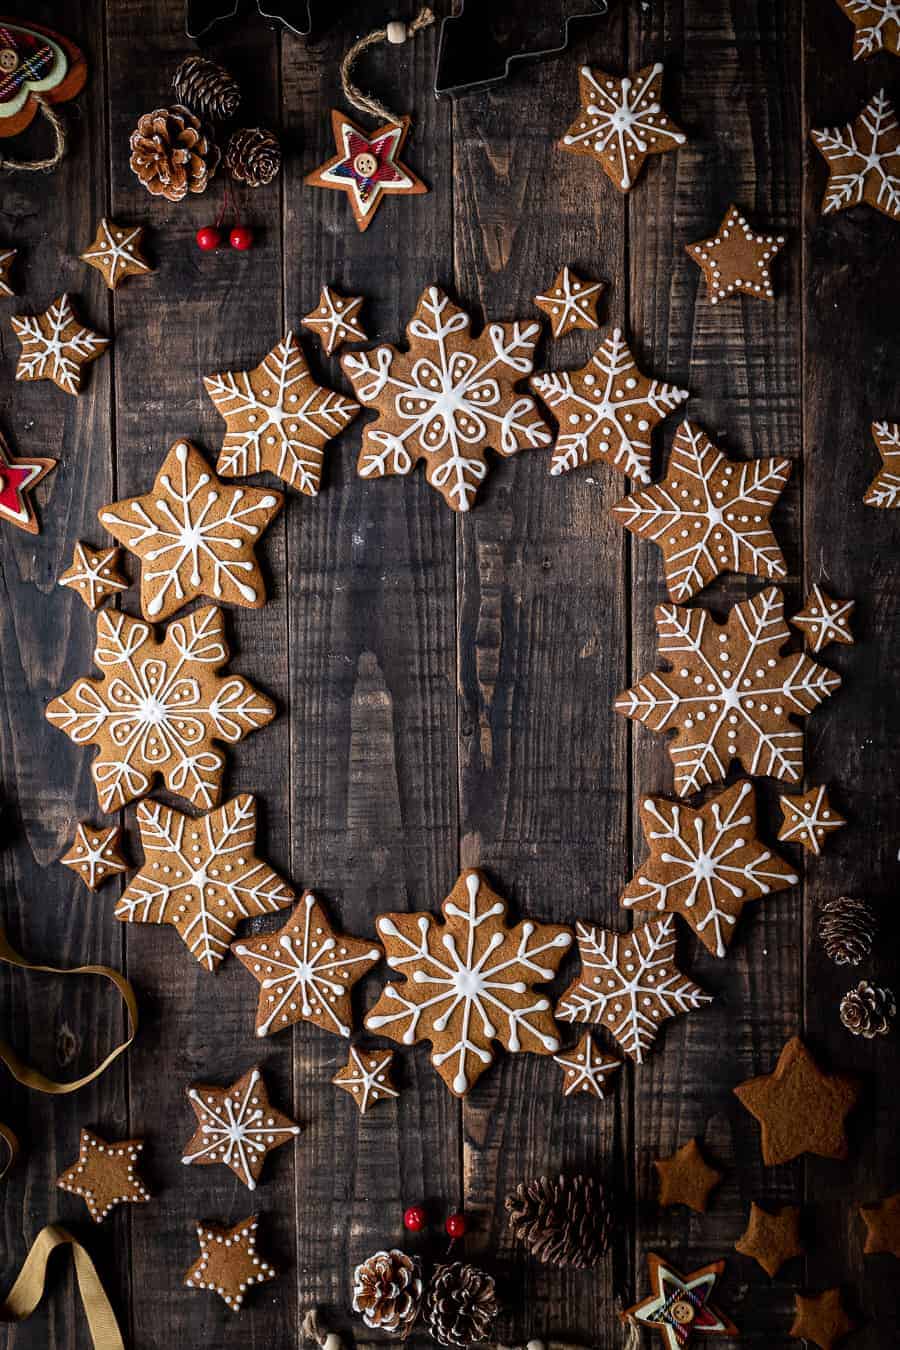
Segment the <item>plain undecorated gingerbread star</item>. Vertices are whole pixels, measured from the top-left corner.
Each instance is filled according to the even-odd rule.
[[[39,526],[32,501],[31,494],[39,482],[56,467],[56,460],[31,456],[23,457],[13,456],[4,438],[0,433],[0,521],[5,521],[31,534],[39,534]]]
[[[554,1060],[564,1071],[562,1090],[563,1096],[588,1095],[603,1099],[606,1095],[607,1080],[611,1074],[622,1068],[622,1061],[616,1056],[605,1054],[598,1050],[589,1028],[573,1048],[554,1056]]]
[[[59,1188],[82,1197],[94,1221],[102,1222],[116,1205],[126,1203],[145,1203],[151,1198],[137,1171],[138,1158],[143,1148],[143,1139],[108,1142],[96,1133],[82,1129],[80,1137],[80,1150],[78,1159],[60,1175],[56,1183]]]
[[[198,1224],[196,1232],[201,1254],[185,1274],[184,1283],[187,1287],[205,1289],[216,1292],[232,1310],[238,1311],[242,1305],[246,1291],[254,1285],[273,1280],[276,1275],[274,1267],[259,1257],[256,1250],[257,1216],[252,1215],[230,1228],[211,1223]]]
[[[0,249],[0,296],[11,296],[15,293],[9,279],[11,269],[17,255],[18,249]]]
[[[357,317],[364,300],[363,296],[346,296],[323,284],[317,306],[301,320],[303,326],[317,333],[326,354],[330,355],[344,343],[365,340],[367,336]]]
[[[888,1253],[900,1259],[900,1191],[876,1203],[860,1206],[859,1211],[865,1224],[867,1232],[864,1250],[865,1254]]]
[[[784,235],[763,234],[756,231],[736,205],[731,204],[715,235],[709,238],[686,245],[686,252],[700,267],[706,279],[710,301],[713,305],[735,293],[742,293],[757,298],[774,299],[770,268],[771,261],[785,245]]]
[[[863,500],[866,505],[882,509],[900,509],[900,423],[876,422],[871,425],[872,435],[882,460],[882,466],[869,486]]]
[[[772,1073],[749,1079],[735,1087],[734,1092],[743,1105],[760,1123],[763,1161],[769,1166],[783,1164],[808,1152],[822,1157],[843,1160],[850,1152],[844,1125],[860,1096],[860,1082],[855,1076],[821,1070],[800,1038],[795,1036],[786,1043]]]
[[[795,1296],[795,1317],[788,1334],[792,1338],[806,1341],[825,1350],[831,1350],[856,1328],[857,1324],[847,1313],[843,1305],[841,1290],[836,1287],[814,1296],[804,1296],[799,1294]]]
[[[804,607],[791,618],[790,623],[804,633],[806,647],[817,654],[828,644],[834,642],[845,645],[854,645],[854,639],[849,622],[855,607],[855,601],[835,600],[816,583],[806,599]]]
[[[107,597],[128,589],[130,583],[117,568],[121,550],[115,547],[98,551],[78,540],[75,545],[72,564],[58,578],[58,585],[74,590],[89,609],[95,612]]]
[[[12,317],[11,323],[22,347],[14,377],[19,381],[51,380],[65,393],[76,395],[81,391],[84,367],[100,357],[110,344],[108,339],[81,324],[77,318],[68,295],[63,293],[44,313],[35,316],[21,315]]]
[[[663,65],[656,63],[644,67],[633,75],[618,77],[585,65],[580,69],[579,84],[581,111],[560,142],[561,148],[571,153],[591,156],[597,160],[609,178],[621,192],[630,191],[649,156],[675,150],[685,143],[686,137],[671,120],[661,105]]]
[[[653,1166],[659,1178],[659,1203],[661,1207],[683,1205],[699,1213],[706,1212],[710,1196],[722,1179],[723,1173],[708,1164],[702,1153],[697,1139],[693,1138],[667,1158],[653,1160]]]
[[[399,1091],[394,1087],[391,1076],[395,1052],[350,1046],[347,1064],[334,1075],[331,1082],[352,1096],[362,1116],[377,1102],[399,1097]]]
[[[744,1233],[735,1244],[736,1251],[755,1260],[772,1279],[787,1261],[804,1253],[799,1231],[801,1210],[799,1206],[781,1205],[770,1212],[752,1201],[748,1223]]]
[[[558,338],[575,329],[596,330],[599,326],[597,315],[597,305],[605,288],[603,282],[588,282],[579,277],[569,266],[564,266],[558,273],[549,291],[534,296],[534,304],[550,319],[553,338]]]
[[[69,849],[60,859],[61,863],[73,870],[90,890],[95,891],[108,879],[127,870],[127,865],[120,851],[122,831],[118,826],[98,828],[86,821],[77,823],[75,839]]]
[[[302,1131],[294,1121],[271,1106],[265,1082],[258,1067],[253,1067],[227,1088],[205,1084],[192,1084],[186,1092],[199,1126],[186,1146],[182,1160],[183,1165],[226,1165],[249,1190],[255,1190],[268,1154],[298,1136]]]
[[[81,260],[96,269],[103,277],[109,289],[114,291],[128,276],[152,273],[153,269],[140,251],[145,228],[122,225],[103,217],[99,222],[94,240],[87,250],[80,255]]]
[[[778,834],[778,840],[799,843],[808,851],[817,856],[821,853],[822,845],[827,834],[846,825],[846,820],[831,807],[825,785],[811,787],[805,794],[792,796],[780,796],[779,801],[783,817],[783,822]]]
[[[822,214],[830,214],[866,203],[894,220],[900,218],[900,129],[893,104],[882,89],[878,91],[855,119],[844,126],[810,130],[812,140],[828,164],[829,176],[822,205]]]

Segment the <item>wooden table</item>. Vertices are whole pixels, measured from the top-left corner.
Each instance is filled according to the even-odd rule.
[[[2,1116],[21,1133],[27,1154],[3,1186],[3,1289],[41,1226],[59,1217],[90,1243],[133,1346],[296,1346],[302,1313],[313,1304],[347,1329],[350,1269],[375,1248],[404,1242],[403,1207],[423,1200],[437,1224],[461,1205],[471,1218],[466,1255],[495,1269],[512,1314],[502,1336],[621,1346],[618,1308],[646,1290],[643,1255],[660,1249],[686,1268],[728,1256],[721,1301],[753,1347],[786,1347],[794,1291],[845,1283],[866,1327],[848,1346],[885,1350],[900,1338],[899,1266],[888,1256],[863,1258],[858,1204],[900,1189],[898,1041],[853,1041],[838,1023],[838,998],[858,978],[896,980],[898,595],[897,518],[860,502],[877,463],[868,423],[899,417],[897,224],[867,208],[821,218],[824,169],[807,129],[846,122],[899,69],[889,55],[853,65],[850,26],[832,0],[614,2],[610,19],[581,27],[567,55],[521,70],[507,85],[451,103],[431,98],[435,36],[365,58],[359,79],[416,120],[407,158],[432,188],[428,197],[387,202],[368,234],[357,233],[343,195],[304,188],[302,176],[332,152],[328,108],[340,105],[338,63],[350,41],[391,15],[359,0],[309,46],[247,17],[214,48],[245,81],[251,118],[281,128],[287,158],[280,181],[241,200],[257,238],[251,253],[201,256],[192,236],[218,213],[222,185],[180,207],[149,198],[128,170],[128,136],[139,114],[169,101],[171,72],[186,51],[179,0],[82,0],[77,21],[49,2],[29,5],[28,15],[64,26],[89,52],[91,84],[69,113],[72,152],[53,177],[3,179],[0,241],[21,247],[20,294],[4,311],[38,311],[65,289],[114,344],[76,400],[45,384],[13,384],[17,345],[3,319],[1,417],[17,451],[60,456],[40,494],[41,536],[1,530],[3,909],[10,939],[37,960],[108,963],[126,971],[138,990],[143,1025],[133,1051],[92,1088],[54,1100],[2,1082]],[[503,1056],[463,1104],[443,1088],[424,1047],[399,1053],[400,1100],[364,1117],[328,1080],[345,1059],[345,1044],[306,1025],[258,1044],[252,1034],[257,985],[234,959],[214,979],[192,961],[173,931],[114,922],[115,884],[92,897],[58,861],[79,819],[99,816],[85,753],[44,722],[45,703],[92,667],[93,617],[55,582],[79,538],[100,543],[99,505],[148,488],[167,446],[187,434],[215,455],[224,428],[200,384],[203,373],[254,365],[312,306],[324,281],[364,295],[371,338],[398,340],[425,284],[440,281],[481,319],[532,315],[531,299],[565,262],[607,280],[606,319],[627,329],[643,366],[691,390],[690,414],[733,456],[789,454],[797,464],[774,521],[788,560],[791,607],[816,579],[856,602],[857,645],[825,652],[846,684],[806,725],[809,772],[852,823],[803,872],[802,886],[748,909],[727,960],[715,961],[684,931],[683,961],[716,1003],[668,1025],[644,1068],[624,1071],[611,1101],[562,1100],[559,1070],[545,1058]],[[262,547],[272,595],[264,610],[229,615],[238,668],[278,699],[280,719],[230,753],[226,786],[259,794],[262,852],[284,873],[324,895],[349,931],[368,934],[383,909],[436,909],[463,865],[479,863],[523,914],[628,928],[617,894],[645,852],[634,808],[642,793],[672,788],[665,743],[612,712],[613,695],[657,662],[653,606],[664,597],[659,551],[628,536],[608,512],[624,482],[604,465],[551,479],[544,452],[496,462],[476,511],[455,517],[417,472],[406,481],[364,482],[355,475],[360,421],[331,448],[321,497],[293,496]],[[800,1030],[827,1063],[865,1076],[850,1161],[762,1167],[757,1127],[730,1092],[738,1081],[771,1068],[786,1037]],[[555,149],[576,108],[579,63],[631,69],[664,59],[666,106],[690,137],[685,149],[652,162],[631,196],[617,195],[596,165]],[[277,1101],[305,1126],[298,1147],[279,1151],[253,1197],[223,1168],[186,1171],[179,1160],[194,1123],[183,1094],[190,1080],[228,1081],[259,1060]],[[559,1273],[531,1263],[507,1237],[502,1200],[521,1178],[557,1170],[598,1169],[615,1192],[614,1253],[598,1273]],[[0,970],[4,1026],[18,1048],[61,1077],[81,1072],[122,1034],[120,1009],[102,982],[49,980]],[[739,299],[713,308],[683,246],[715,228],[730,201],[788,234],[773,304]],[[198,1217],[235,1221],[258,1208],[262,1242],[282,1272],[234,1320],[218,1299],[182,1289]],[[79,1201],[52,1187],[85,1126],[147,1140],[145,1171],[157,1198],[94,1229]],[[753,1199],[807,1205],[809,1254],[772,1281],[732,1250]],[[834,968],[814,938],[817,903],[844,893],[870,897],[887,911],[878,958],[856,971]],[[727,1175],[706,1216],[657,1208],[651,1162],[698,1133]],[[79,259],[101,215],[148,224],[158,272],[111,295]],[[15,1349],[87,1345],[69,1275],[57,1272],[45,1307],[4,1342]],[[597,339],[582,332],[544,348],[542,365],[579,366]],[[700,599],[718,612],[760,585],[731,576]],[[316,373],[340,385],[339,365],[304,338]],[[776,783],[760,783],[768,839],[778,826]],[[132,809],[125,813],[132,859],[140,859]],[[371,1004],[384,972],[370,978],[357,1012]]]

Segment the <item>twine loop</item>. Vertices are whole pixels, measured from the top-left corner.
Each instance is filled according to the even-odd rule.
[[[356,109],[382,121],[397,122],[398,118],[380,101],[363,93],[353,82],[351,78],[353,67],[361,55],[370,48],[383,42],[399,45],[412,38],[420,31],[435,23],[435,15],[426,4],[409,24],[396,20],[391,21],[383,28],[374,30],[351,46],[343,58],[340,70],[342,87],[345,98]]]
[[[61,117],[40,95],[32,94],[42,115],[50,125],[54,135],[54,151],[50,156],[42,159],[22,160],[11,159],[0,155],[0,172],[49,172],[58,167],[65,155],[67,147],[67,129]]]

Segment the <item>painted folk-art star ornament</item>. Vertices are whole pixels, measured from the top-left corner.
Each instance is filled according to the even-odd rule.
[[[791,625],[803,631],[807,647],[817,654],[832,641],[845,645],[853,645],[854,639],[849,622],[855,607],[854,601],[834,600],[817,582],[807,597],[803,609],[795,614],[790,621]]]
[[[226,424],[226,431],[216,468],[226,479],[270,472],[305,495],[316,496],[320,487],[325,447],[360,411],[358,404],[313,380],[303,352],[292,332],[288,333],[255,368],[245,371],[227,372],[203,378],[207,392]]]
[[[362,1116],[374,1105],[381,1101],[398,1098],[400,1094],[391,1081],[391,1073],[394,1057],[394,1051],[375,1050],[357,1046],[350,1046],[348,1062],[330,1081],[352,1096]]]
[[[284,504],[282,493],[226,484],[213,474],[202,454],[189,442],[180,439],[171,447],[149,492],[102,507],[98,514],[100,522],[121,543],[141,560],[141,608],[146,619],[166,619],[198,595],[222,602],[257,609],[266,603],[265,585],[255,554],[255,545]]]
[[[603,282],[589,282],[581,278],[568,266],[564,266],[558,273],[549,291],[534,296],[534,303],[550,320],[553,337],[558,339],[574,329],[598,330],[597,305],[605,287]]]
[[[28,127],[39,110],[46,112],[46,104],[55,105],[72,99],[83,89],[87,76],[87,65],[83,54],[76,45],[60,33],[32,22],[23,23],[16,19],[0,19],[0,139],[12,137]]]
[[[561,148],[575,154],[590,156],[598,160],[605,173],[622,193],[632,188],[649,156],[675,150],[685,143],[686,137],[671,120],[661,106],[663,65],[656,63],[645,67],[632,76],[619,77],[585,66],[581,67],[579,79],[581,111],[560,142]]]
[[[82,325],[76,316],[68,294],[62,294],[43,314],[13,316],[11,320],[13,329],[21,345],[21,350],[16,367],[15,380],[27,382],[49,380],[67,394],[76,395],[81,391],[85,367],[103,354],[110,345],[109,339]]]
[[[91,891],[95,891],[110,878],[129,870],[121,852],[122,829],[118,826],[98,828],[85,821],[77,824],[75,838],[70,848],[60,859],[61,863],[76,873]]]
[[[554,413],[560,425],[549,472],[555,477],[587,464],[602,461],[641,483],[650,483],[650,451],[652,431],[661,420],[687,399],[689,392],[641,373],[621,329],[615,328],[582,369],[559,372],[545,372],[532,377],[528,383]]]
[[[685,246],[688,256],[699,265],[706,279],[710,302],[713,306],[735,294],[742,293],[756,298],[773,299],[774,295],[770,269],[771,262],[786,243],[785,235],[757,232],[736,205],[731,204],[716,233],[711,237]]]
[[[854,1076],[821,1070],[799,1037],[794,1036],[785,1044],[773,1073],[752,1078],[734,1088],[735,1095],[760,1124],[763,1162],[768,1166],[776,1166],[791,1161],[806,1152],[827,1158],[845,1160],[849,1151],[844,1122],[856,1105],[861,1089],[860,1081]]]
[[[17,457],[12,454],[2,433],[0,433],[0,521],[5,521],[31,534],[38,534],[40,529],[31,496],[34,489],[56,466],[57,460],[33,456]]]
[[[841,1288],[835,1287],[816,1295],[805,1296],[795,1293],[795,1318],[787,1334],[792,1338],[817,1347],[821,1350],[832,1350],[857,1328],[857,1322],[849,1316],[844,1306]]]
[[[818,785],[801,795],[793,796],[783,795],[779,799],[783,820],[778,836],[779,841],[800,843],[806,850],[817,856],[821,853],[822,845],[827,834],[846,825],[847,821],[830,806],[826,785]]]
[[[632,533],[656,543],[661,549],[669,594],[674,601],[688,601],[726,570],[774,579],[787,576],[786,564],[770,525],[769,516],[791,473],[791,461],[771,458],[742,462],[729,461],[698,427],[685,420],[678,428],[665,478],[616,503],[612,512]]]
[[[367,336],[358,318],[359,311],[364,301],[363,296],[344,296],[329,286],[322,285],[318,305],[301,320],[302,325],[318,335],[325,353],[329,355],[346,342],[365,341]]]
[[[218,1294],[232,1311],[240,1311],[246,1293],[252,1286],[276,1279],[275,1268],[257,1255],[257,1216],[252,1215],[230,1228],[211,1223],[197,1224],[196,1232],[201,1254],[185,1274],[184,1283],[187,1288],[207,1289]]]
[[[871,427],[873,438],[882,460],[882,465],[866,492],[863,500],[866,505],[883,509],[900,509],[900,423],[876,422]]]
[[[347,194],[358,229],[362,232],[369,228],[386,195],[420,195],[428,192],[427,186],[401,161],[400,155],[412,124],[409,116],[387,122],[369,134],[338,110],[331,111],[332,127],[337,154],[306,176],[306,185],[343,191]]]
[[[96,550],[79,540],[75,545],[72,564],[59,576],[58,585],[74,590],[88,608],[95,612],[107,598],[128,589],[130,582],[119,572],[118,565],[121,551],[118,547]]]
[[[587,1095],[602,1099],[606,1096],[607,1081],[611,1074],[622,1068],[622,1062],[617,1056],[606,1054],[598,1050],[589,1028],[573,1048],[554,1056],[554,1060],[564,1071],[562,1091],[565,1097],[581,1095]]]
[[[18,249],[0,249],[0,297],[11,296],[15,294],[10,278],[10,273],[17,255]]]
[[[353,987],[384,955],[378,944],[346,936],[334,930],[321,903],[307,890],[292,915],[280,930],[244,940],[232,947],[236,956],[260,984],[255,1033],[262,1038],[305,1019],[327,1031],[349,1038],[352,1030],[351,992]]]
[[[678,913],[712,954],[724,958],[745,903],[798,884],[799,878],[783,859],[762,844],[758,837],[756,798],[752,784],[744,779],[716,795],[697,810],[660,796],[644,798],[639,812],[650,855],[621,893],[622,906],[640,911]]]
[[[864,59],[883,51],[888,52],[896,56],[900,55],[900,7],[895,0],[837,0],[838,5],[854,26],[853,60]]]
[[[81,260],[96,269],[103,277],[109,290],[115,291],[127,277],[149,274],[154,270],[142,253],[141,247],[145,230],[139,226],[124,226],[105,217],[99,221],[94,241],[80,256]]]
[[[230,1168],[249,1190],[255,1190],[268,1153],[298,1137],[302,1130],[297,1124],[271,1106],[265,1082],[258,1067],[253,1067],[227,1088],[195,1083],[188,1088],[187,1097],[197,1118],[198,1128],[186,1146],[181,1162],[186,1165],[204,1165],[222,1164]]]
[[[716,1285],[725,1268],[725,1261],[719,1260],[684,1275],[665,1259],[651,1252],[647,1257],[651,1294],[621,1313],[622,1321],[658,1332],[667,1350],[681,1350],[702,1338],[735,1337],[739,1334],[736,1325],[711,1301]]]
[[[109,1142],[93,1132],[81,1129],[79,1158],[59,1176],[56,1184],[59,1188],[82,1197],[95,1223],[102,1222],[117,1205],[125,1203],[146,1203],[151,1197],[138,1173],[138,1160],[144,1145],[140,1139]]]
[[[844,126],[811,130],[811,138],[828,164],[829,175],[822,206],[822,214],[830,214],[866,203],[893,219],[900,219],[900,127],[893,104],[882,89],[875,94],[856,119]]]

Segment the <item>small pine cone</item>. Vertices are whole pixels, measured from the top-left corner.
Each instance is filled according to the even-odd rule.
[[[176,105],[170,108],[160,108],[141,116],[130,140],[131,150],[130,167],[151,195],[161,195],[173,202],[181,201],[188,193],[201,193],[205,191],[218,166],[220,155],[217,145],[205,131],[199,119],[185,107]]]
[[[827,955],[838,965],[858,965],[869,956],[872,950],[877,930],[877,919],[872,907],[865,901],[846,896],[823,902],[819,912],[819,934]]]
[[[871,985],[865,981],[861,981],[856,988],[848,991],[841,1000],[840,1015],[844,1027],[854,1035],[870,1039],[876,1036],[889,1034],[891,1024],[897,1013],[895,997],[890,989]]]
[[[266,185],[276,177],[281,167],[281,151],[279,143],[274,134],[262,128],[241,128],[232,134],[225,153],[225,166],[233,179],[254,188]]]
[[[241,102],[241,93],[238,83],[228,71],[217,62],[198,55],[190,55],[181,62],[173,78],[173,84],[178,102],[210,120],[225,121],[235,117]]]
[[[426,1289],[423,1314],[430,1335],[442,1346],[461,1348],[475,1345],[489,1338],[499,1311],[493,1277],[477,1267],[459,1262],[436,1266]]]
[[[609,1200],[603,1185],[596,1177],[578,1175],[553,1179],[544,1177],[521,1183],[505,1202],[513,1235],[541,1262],[557,1266],[590,1269],[598,1265],[608,1246],[610,1223]]]
[[[422,1300],[423,1284],[417,1263],[399,1249],[377,1252],[356,1267],[353,1277],[353,1310],[362,1314],[363,1320],[368,1327],[404,1337],[409,1334],[418,1315]]]

